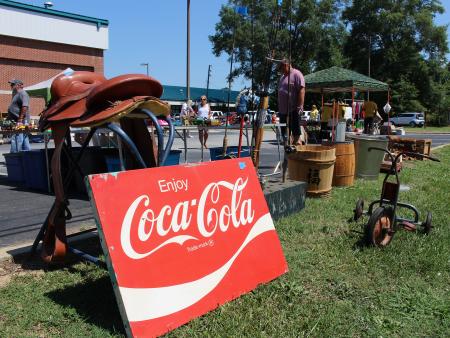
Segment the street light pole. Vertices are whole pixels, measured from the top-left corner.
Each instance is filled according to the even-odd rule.
[[[146,68],[146,75],[149,76],[149,63],[148,62],[146,63],[141,63],[141,66],[145,66]]]
[[[190,0],[187,0],[187,38],[186,36],[187,44],[187,49],[186,70],[186,93],[187,97],[186,98],[186,102],[190,100]]]
[[[206,91],[206,96],[209,97],[209,85],[210,81],[211,69],[211,65],[209,65],[208,68],[207,84]]]

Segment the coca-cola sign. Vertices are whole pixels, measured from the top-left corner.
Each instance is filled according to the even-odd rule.
[[[110,174],[102,174],[89,176],[92,205],[96,212],[100,236],[118,301],[127,331],[130,336],[145,337],[163,334],[212,309],[255,288],[259,284],[270,281],[287,271],[287,265],[266,203],[253,166],[249,159],[234,159],[190,165],[146,169]]]

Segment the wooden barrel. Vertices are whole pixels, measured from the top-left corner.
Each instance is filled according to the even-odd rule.
[[[351,186],[354,184],[355,164],[355,152],[354,145],[353,141],[347,141],[345,142],[323,142],[322,144],[327,146],[334,147],[335,149],[336,160],[334,168],[333,179],[332,186]]]
[[[288,170],[289,178],[308,183],[307,194],[312,197],[324,197],[328,196],[332,188],[333,171],[336,158],[335,155],[335,149],[332,147],[320,145],[298,145],[295,152],[288,154]]]

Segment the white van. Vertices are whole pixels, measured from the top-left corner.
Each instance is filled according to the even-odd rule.
[[[420,112],[409,112],[405,113],[401,113],[397,115],[392,116],[390,119],[391,124],[393,124],[397,126],[405,125],[409,125],[411,127],[423,127],[425,122],[424,117],[424,113]]]
[[[224,113],[221,111],[211,111],[211,118],[217,120],[224,116]]]

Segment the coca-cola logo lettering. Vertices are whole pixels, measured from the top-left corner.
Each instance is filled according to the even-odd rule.
[[[199,234],[204,238],[209,238],[217,231],[226,232],[232,227],[237,228],[252,223],[255,215],[252,205],[252,199],[244,199],[243,194],[249,179],[238,178],[235,183],[220,181],[208,184],[203,191],[199,199],[193,199],[189,201],[180,201],[175,206],[165,205],[158,211],[151,208],[151,198],[147,195],[141,195],[132,202],[126,213],[122,223],[121,234],[121,244],[124,252],[130,259],[142,259],[152,254],[167,245],[175,243],[181,245],[188,240],[200,240],[196,236],[181,233],[187,231],[192,224],[196,226]],[[133,245],[131,238],[135,238],[136,232],[139,241],[145,243],[155,236],[168,239],[157,246],[149,249],[144,252],[138,252]],[[139,222],[133,222],[136,218]]]

